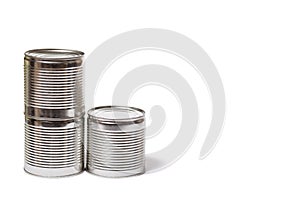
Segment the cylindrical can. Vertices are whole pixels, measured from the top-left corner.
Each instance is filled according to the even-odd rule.
[[[83,52],[71,50],[55,49],[38,49],[25,52],[24,65],[24,91],[25,123],[25,161],[24,168],[26,172],[39,176],[52,177],[57,177],[77,174],[83,170],[84,142],[84,107],[83,84]]]
[[[83,60],[83,52],[71,50],[53,49],[38,49],[25,52],[24,65],[24,76],[25,80],[24,85],[24,91],[25,115],[37,118],[50,119],[65,119],[81,117],[84,112],[83,80],[83,68],[82,64]]]
[[[84,120],[83,118],[73,119],[62,121],[55,121],[39,120],[27,118],[25,124],[25,170],[32,174],[48,177],[54,176],[57,177],[75,174],[81,172],[83,168],[83,144]]]
[[[114,106],[103,106],[94,108],[88,111],[87,154],[87,171],[94,174],[106,177],[124,177],[142,174],[145,172],[145,115],[143,110],[134,107]]]

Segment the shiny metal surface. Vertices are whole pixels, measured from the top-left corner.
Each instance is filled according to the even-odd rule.
[[[83,76],[83,67],[82,65],[83,53],[78,51],[55,49],[37,49],[37,50],[26,51],[24,61],[24,80],[25,134],[25,162],[24,167],[25,171],[31,174],[47,177],[55,177],[66,176],[80,173],[84,167],[84,140],[84,117]]]
[[[24,93],[25,115],[41,118],[56,118],[61,119],[73,117],[80,117],[84,108],[83,85],[83,74],[82,59],[83,53],[77,51],[65,50],[43,49],[39,49],[37,50],[32,50],[25,53],[24,64]]]
[[[84,118],[65,121],[44,121],[32,119],[27,119],[25,123],[25,170],[32,174],[43,176],[64,176],[78,173],[83,170],[83,148]],[[59,169],[62,169],[61,173]]]
[[[145,172],[145,120],[144,111],[136,108],[116,106],[105,106],[92,109],[88,111],[88,120],[87,163],[87,171],[94,174],[107,177],[124,177],[142,174]]]
[[[31,118],[49,120],[58,120],[74,118],[78,118],[82,117],[83,114],[84,116],[85,109],[84,111],[84,106],[75,107],[72,109],[44,109],[40,108],[32,107],[25,106],[25,112],[24,110],[25,116],[30,116]]]

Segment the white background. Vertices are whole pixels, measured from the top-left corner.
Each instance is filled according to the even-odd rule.
[[[277,1],[258,0],[246,1],[241,0],[179,1],[140,1],[112,1],[55,1],[11,1],[0,2],[1,36],[0,40],[1,70],[1,135],[0,156],[1,160],[0,177],[1,188],[0,199],[13,199],[17,198],[30,199],[145,199],[255,199],[299,199],[300,159],[300,130],[299,126],[300,112],[299,78],[300,72],[300,6],[298,1],[285,0]],[[227,107],[226,120],[222,136],[213,152],[205,160],[198,160],[201,145],[209,124],[210,111],[206,108],[210,106],[205,88],[201,86],[196,97],[204,100],[200,104],[204,124],[199,126],[199,132],[191,148],[178,162],[166,169],[158,172],[130,178],[116,179],[103,178],[84,173],[78,176],[58,179],[40,178],[26,174],[23,170],[23,145],[24,141],[23,120],[23,53],[28,49],[48,47],[78,49],[88,54],[105,40],[120,33],[134,29],[148,27],[169,29],[182,33],[197,42],[212,58],[222,78],[226,93]],[[132,100],[136,102],[143,98],[143,90]],[[174,100],[174,116],[179,111]],[[149,109],[151,101],[147,101],[144,106]],[[198,81],[191,74],[190,81]],[[172,99],[169,94],[165,94],[166,98]],[[152,140],[152,150],[156,148]]]

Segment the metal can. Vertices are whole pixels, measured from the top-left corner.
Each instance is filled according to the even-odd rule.
[[[37,49],[25,52],[24,65],[24,85],[25,127],[25,160],[24,169],[29,173],[40,176],[53,177],[65,176],[79,173],[83,170],[84,138],[84,107],[83,84],[83,57],[84,53],[79,51],[59,49]]]
[[[134,107],[114,106],[103,106],[94,108],[88,111],[88,115],[87,154],[87,171],[94,174],[106,177],[124,177],[142,174],[145,172],[145,114],[143,110]]]
[[[55,121],[39,120],[27,118],[25,124],[25,170],[30,173],[36,175],[48,177],[56,177],[77,174],[83,170],[83,144],[84,120],[83,118],[73,119],[62,121]]]
[[[82,65],[84,53],[79,51],[56,49],[38,49],[25,52],[24,65],[24,74],[25,80],[24,84],[25,108],[25,115],[37,118],[61,119],[81,117],[84,112],[83,80],[83,67]]]

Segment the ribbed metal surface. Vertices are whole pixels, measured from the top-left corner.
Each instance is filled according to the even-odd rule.
[[[46,121],[27,119],[25,125],[25,168],[30,173],[42,176],[64,176],[78,173],[82,171],[83,167],[83,148],[84,119],[71,120],[62,122],[63,121]]]
[[[67,50],[41,49],[39,50],[32,50],[25,53],[24,66],[24,93],[25,115],[25,171],[35,175],[51,177],[64,176],[75,174],[83,171],[84,151],[83,145],[84,143],[84,118],[83,81],[82,52]]]
[[[73,120],[63,122],[43,121],[39,121],[28,119],[25,124],[25,156],[26,162],[34,166],[39,167],[51,168],[70,167],[78,167],[79,164],[81,164],[83,157],[83,119]]]
[[[60,119],[81,117],[84,112],[83,80],[82,52],[67,50],[39,49],[41,50],[32,50],[25,53],[24,64],[24,93],[25,115],[31,116],[37,118],[56,118]]]
[[[73,109],[77,107],[82,107],[84,104],[82,92],[83,82],[83,73],[81,65],[76,67],[56,68],[53,69],[49,68],[45,68],[37,69],[33,67],[29,67],[25,68],[25,75],[29,80],[25,82],[25,88],[29,88],[28,93],[25,97],[25,103],[27,106],[46,109]],[[27,85],[30,84],[30,86]]]
[[[125,177],[144,173],[145,157],[145,147],[144,149],[145,141],[145,130],[144,112],[140,109],[125,107],[111,107],[107,106],[105,107],[100,107],[93,109],[88,112],[89,115],[88,120],[87,165],[87,170],[94,174],[109,177]],[[128,116],[120,118],[119,116],[120,110],[124,115],[124,112],[135,112],[138,115],[134,117],[129,113]],[[112,115],[104,117],[108,113],[112,113]],[[99,114],[99,110],[106,111]]]

